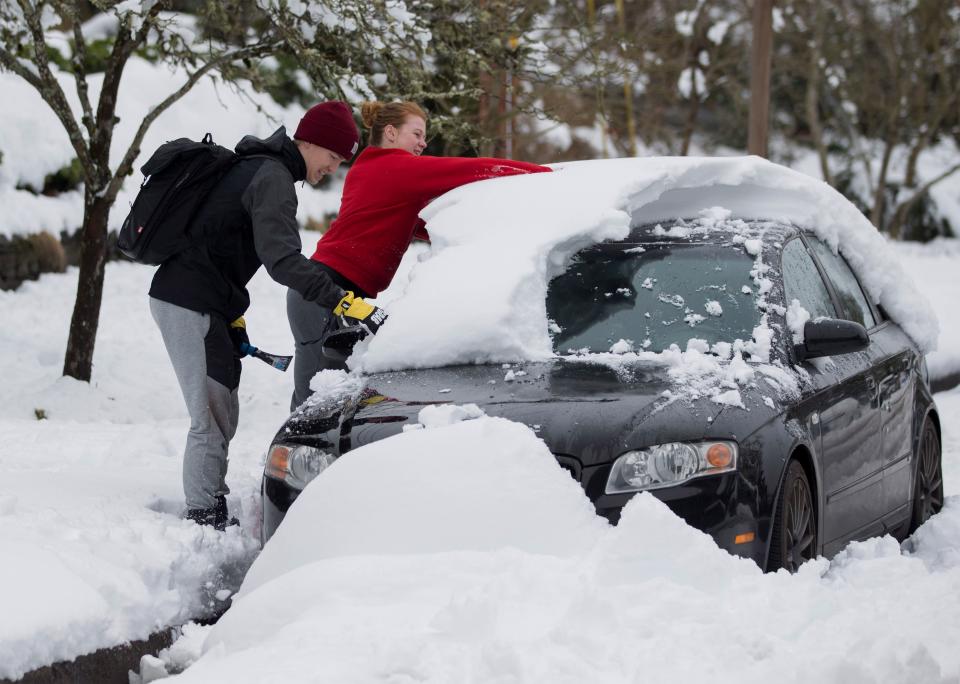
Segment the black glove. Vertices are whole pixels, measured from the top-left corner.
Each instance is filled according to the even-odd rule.
[[[230,324],[228,330],[233,347],[235,356],[241,358],[247,355],[250,344],[249,338],[246,330],[244,318],[241,316]]]
[[[363,299],[355,296],[353,292],[348,291],[333,310],[334,314],[339,317],[345,326],[359,326],[371,334],[376,334],[387,319],[387,313],[379,307],[369,304]]]

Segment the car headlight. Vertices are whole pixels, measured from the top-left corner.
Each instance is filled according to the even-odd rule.
[[[264,474],[283,481],[291,487],[302,490],[308,483],[327,468],[336,460],[334,456],[320,449],[303,445],[294,445],[272,444],[269,450]]]
[[[614,463],[606,483],[605,494],[613,494],[641,491],[676,485],[698,477],[736,470],[737,460],[737,444],[727,441],[713,441],[697,443],[666,443],[624,453]]]

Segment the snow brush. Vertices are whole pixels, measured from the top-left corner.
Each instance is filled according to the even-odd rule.
[[[287,370],[293,357],[289,356],[274,355],[263,351],[247,343],[240,344],[240,350],[246,355],[252,356],[281,371]]]

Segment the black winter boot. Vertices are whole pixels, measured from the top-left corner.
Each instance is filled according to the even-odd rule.
[[[217,501],[215,508],[215,528],[219,530],[223,530],[228,526],[239,525],[239,520],[235,517],[229,517],[227,505],[225,496],[221,495],[216,497]]]
[[[218,525],[217,514],[217,507],[202,509],[188,509],[186,515],[186,519],[191,520],[200,525],[207,525],[219,530],[224,530],[223,524]]]

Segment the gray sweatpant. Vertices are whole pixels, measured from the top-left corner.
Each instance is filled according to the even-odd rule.
[[[183,484],[187,509],[206,509],[216,506],[216,497],[230,493],[225,481],[228,463],[228,446],[237,429],[239,408],[237,388],[240,376],[240,360],[234,355],[227,322],[218,316],[197,312],[150,297],[150,309],[160,331],[184,398],[191,421],[187,436],[183,466]]]
[[[288,320],[295,342],[294,375],[294,390],[291,402],[291,412],[311,395],[310,382],[317,373],[325,369],[346,369],[345,364],[325,357],[322,352],[322,341],[326,334],[337,328],[336,320],[331,309],[312,301],[305,300],[297,291],[288,288],[287,299],[287,310]]]

